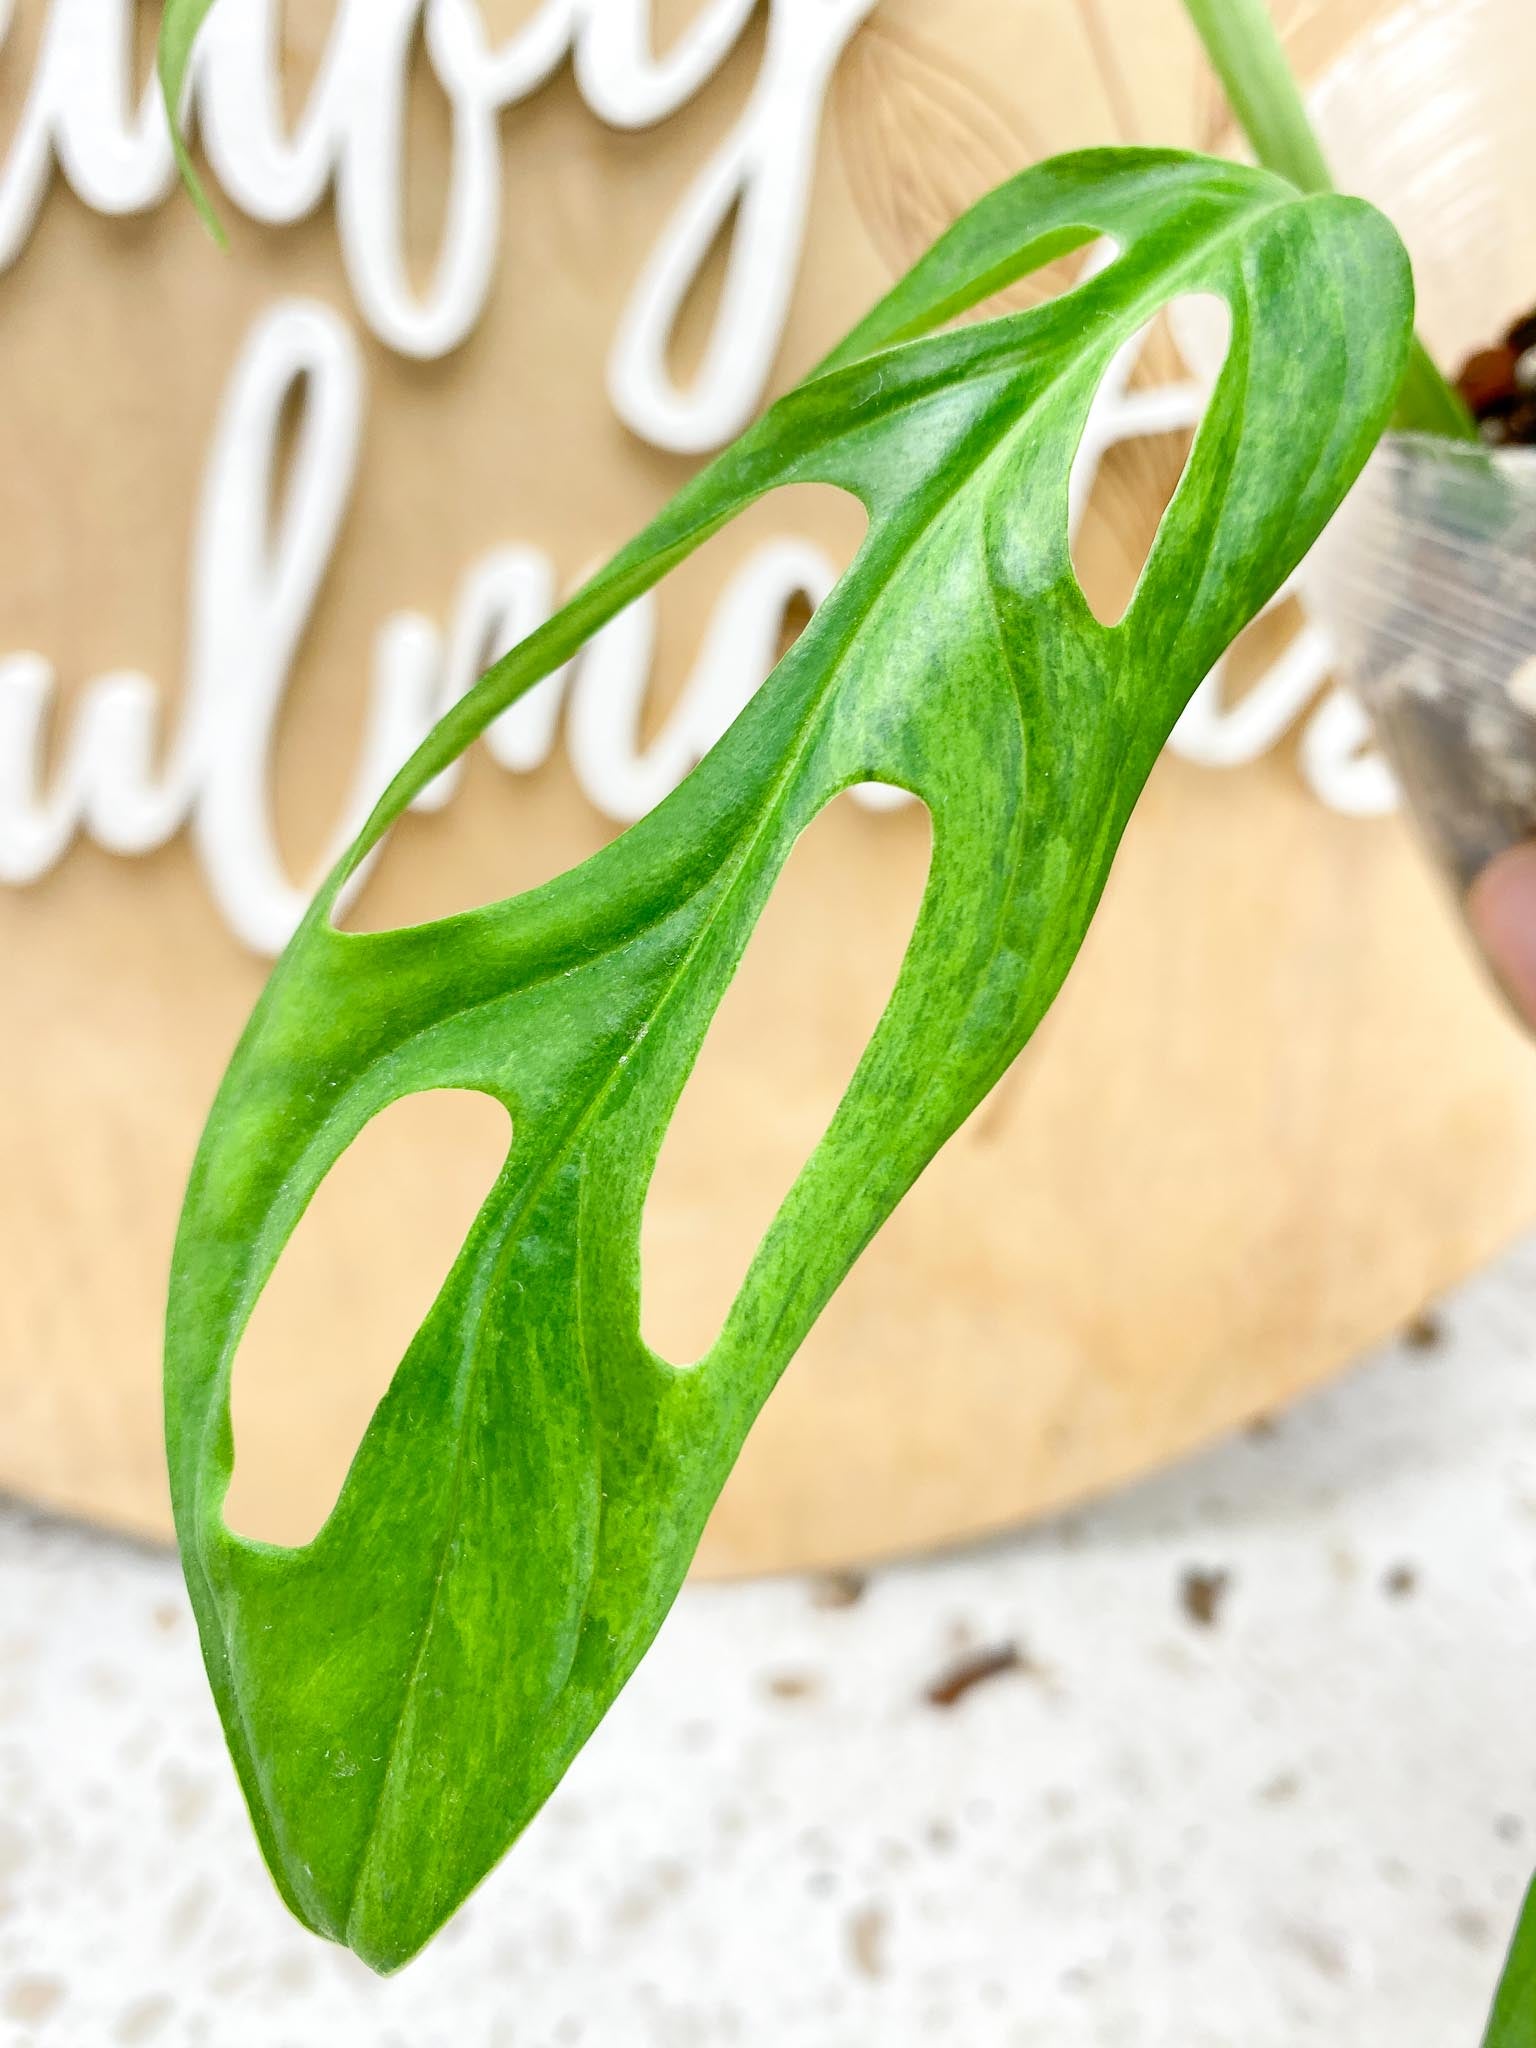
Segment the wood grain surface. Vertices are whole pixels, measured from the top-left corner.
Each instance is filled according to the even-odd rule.
[[[1304,790],[1290,748],[1233,774],[1164,763],[1136,820],[1087,951],[1034,1048],[932,1169],[845,1288],[766,1413],[708,1534],[705,1569],[739,1571],[847,1560],[957,1540],[1097,1491],[1279,1404],[1344,1365],[1536,1217],[1536,1063],[1499,1013],[1402,825],[1331,816]],[[159,1440],[158,1342],[165,1270],[182,1183],[211,1090],[266,970],[220,926],[186,839],[134,861],[81,845],[45,880],[0,899],[0,1487],[156,1537],[169,1528]],[[280,721],[272,777],[282,848],[297,874],[315,860],[355,762],[375,629],[402,605],[444,620],[466,565],[493,545],[528,540],[550,551],[566,581],[625,537],[688,472],[623,429],[603,394],[603,362],[626,289],[668,206],[751,88],[752,44],[685,114],[644,135],[601,128],[564,74],[505,122],[508,257],[485,321],[447,361],[406,363],[365,337],[368,420],[357,493]],[[60,667],[65,721],[83,679],[130,663],[163,681],[172,724],[184,657],[187,559],[201,465],[229,367],[253,318],[276,294],[309,294],[351,316],[330,213],[278,232],[230,216],[233,256],[221,261],[181,203],[134,222],[104,221],[55,187],[32,245],[0,285],[5,460],[0,462],[0,651],[38,647]],[[1215,132],[1211,95],[1173,0],[884,0],[841,64],[822,141],[810,237],[776,381],[792,382],[963,205],[1030,155],[1110,139],[1196,141]],[[890,982],[926,867],[925,818],[838,806],[799,849],[686,1097],[645,1226],[647,1330],[703,1336],[835,1100]],[[341,1203],[309,1219],[236,1371],[237,1526],[282,1539],[316,1526],[490,1157],[479,1129],[424,1106]],[[400,832],[357,914],[397,922],[503,894],[580,860],[614,831],[580,792],[562,748],[539,772],[515,776],[477,755],[455,802]],[[859,524],[841,500],[769,501],[682,571],[666,597],[650,730],[678,690],[724,577],[755,540],[801,530],[846,556]],[[1110,464],[1095,509],[1085,574],[1123,581],[1177,472],[1181,449],[1146,444]],[[21,0],[19,33],[0,73],[0,138],[12,134],[43,0]],[[1310,64],[1321,62],[1365,8],[1330,5],[1295,23]],[[445,172],[444,137],[423,117],[413,178]]]

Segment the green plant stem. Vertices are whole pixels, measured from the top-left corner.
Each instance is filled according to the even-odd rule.
[[[1329,167],[1312,125],[1266,0],[1185,0],[1186,9],[1203,43],[1236,118],[1254,150],[1257,161],[1310,195],[1334,190]],[[1458,439],[1475,439],[1475,426],[1463,402],[1441,374],[1422,342],[1415,336],[1393,424],[1399,430],[1431,433]]]

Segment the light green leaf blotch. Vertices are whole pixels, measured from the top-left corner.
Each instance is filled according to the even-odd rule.
[[[176,1249],[166,1336],[167,1437],[178,1532],[212,1683],[262,1847],[294,1912],[383,1970],[401,1965],[433,1934],[539,1809],[654,1637],[753,1418],[831,1294],[912,1182],[1027,1044],[1078,951],[1136,797],[1193,689],[1307,550],[1362,464],[1392,410],[1412,321],[1409,268],[1386,221],[1359,201],[1301,197],[1270,174],[1170,152],[1090,152],[1032,168],[970,211],[851,336],[448,715],[390,789],[285,953],[229,1067],[196,1159]],[[344,936],[331,922],[339,892],[415,796],[506,708],[738,513],[773,489],[833,484],[868,508],[869,533],[853,565],[729,733],[666,803],[583,866],[528,894],[417,928]],[[796,837],[839,792],[873,779],[915,792],[934,819],[932,872],[899,979],[842,1102],[760,1246],[715,1346],[686,1370],[649,1352],[639,1334],[639,1222],[658,1149],[716,1008]],[[312,1545],[289,1553],[236,1538],[221,1515],[232,1468],[230,1369],[251,1308],[313,1192],[368,1119],[408,1092],[476,1088],[507,1106],[515,1133],[505,1166],[367,1431],[332,1516]],[[1106,628],[1083,600],[1067,546],[1068,472],[1097,387],[1113,357],[1174,294],[1217,293],[1231,309],[1231,352],[1125,618]],[[1120,252],[1098,276],[1035,310],[949,327],[1035,268],[1104,234]]]

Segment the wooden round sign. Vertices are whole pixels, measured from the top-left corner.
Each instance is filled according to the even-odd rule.
[[[220,256],[179,194],[146,69],[153,11],[124,0],[23,0],[0,16],[0,263],[7,461],[0,465],[0,1486],[147,1533],[169,1528],[159,1437],[158,1336],[170,1240],[198,1128],[234,1039],[315,878],[430,720],[776,392],[801,375],[964,204],[1031,157],[1109,139],[1196,141],[1210,108],[1176,0],[584,0],[340,0],[332,9],[222,0],[196,64],[192,116],[233,250]],[[1139,812],[1087,951],[1035,1046],[931,1170],[847,1284],[764,1416],[713,1523],[703,1562],[716,1570],[850,1560],[974,1534],[1101,1488],[1283,1401],[1387,1333],[1536,1214],[1536,1065],[1491,1002],[1405,833],[1321,638],[1286,603],[1201,693]],[[713,741],[857,541],[855,507],[815,492],[769,499],[503,721],[394,839],[350,915],[374,926],[509,894],[581,860],[655,803]],[[890,987],[927,869],[926,817],[852,796],[799,846],[688,1089],[653,1186],[643,1241],[646,1334],[670,1357],[707,1344],[778,1201],[827,1120]],[[484,1103],[429,1097],[389,1112],[336,1171],[281,1262],[236,1366],[236,1526],[281,1541],[311,1534],[507,1140]],[[1083,451],[1077,553],[1085,584],[1124,587],[1147,544],[1201,406],[1195,315],[1117,366]]]

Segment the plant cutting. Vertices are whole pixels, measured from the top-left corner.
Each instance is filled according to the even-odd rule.
[[[819,1311],[908,1187],[1026,1045],[1081,945],[1135,800],[1187,698],[1322,532],[1388,423],[1463,432],[1466,418],[1411,337],[1412,283],[1398,237],[1372,207],[1322,190],[1266,15],[1246,3],[1192,8],[1270,168],[1154,150],[1091,151],[1028,169],[963,217],[834,352],[454,708],[391,784],[289,945],[232,1059],[194,1165],[174,1261],[167,1329],[167,1439],[179,1538],[210,1676],[260,1841],[283,1897],[307,1924],[389,1971],[428,1941],[537,1811],[653,1639],[750,1424]],[[530,894],[405,931],[341,933],[336,908],[405,809],[500,714],[738,513],[774,489],[828,483],[863,502],[870,530],[852,566],[740,719],[675,794],[591,861]],[[899,981],[841,1105],[761,1243],[717,1341],[700,1360],[660,1360],[639,1338],[639,1226],[651,1170],[716,1008],[797,837],[842,790],[868,781],[904,788],[933,816],[933,868]],[[440,1086],[479,1090],[504,1105],[513,1126],[507,1162],[372,1420],[330,1519],[312,1544],[288,1551],[234,1537],[221,1513],[234,1461],[228,1386],[243,1328],[305,1206],[348,1145],[393,1100]],[[1112,358],[1173,297],[1194,291],[1225,302],[1231,342],[1188,463],[1124,616],[1104,624],[1078,589],[1067,539],[1068,477],[1089,407]],[[1103,238],[1114,260],[1035,310],[963,322],[1005,287]],[[172,0],[163,27],[162,76],[174,112],[208,0]]]

